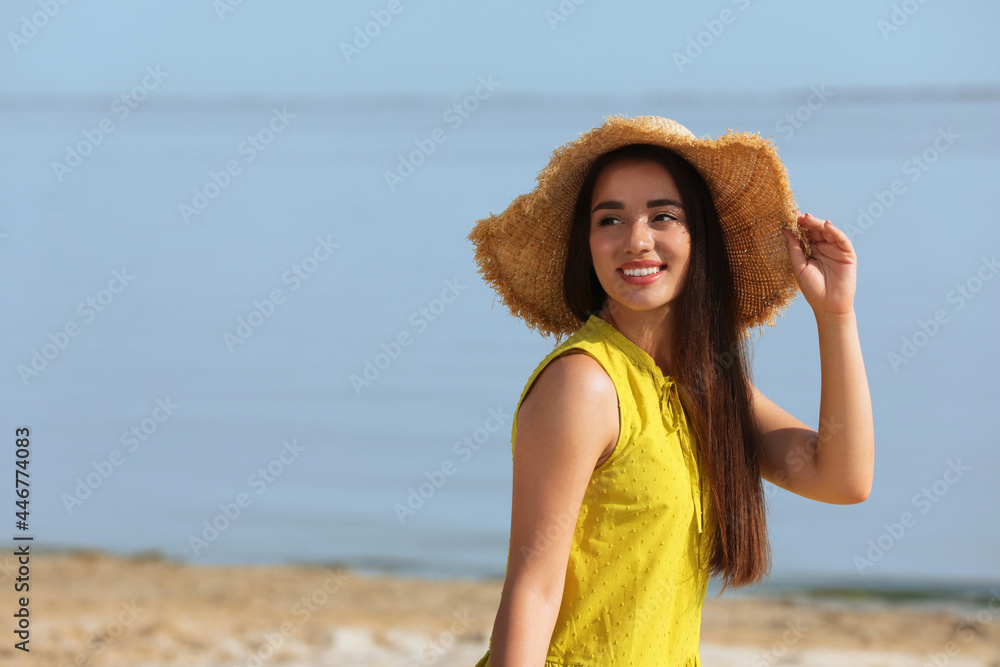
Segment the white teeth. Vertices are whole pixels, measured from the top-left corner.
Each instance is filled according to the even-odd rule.
[[[627,269],[623,269],[623,273],[628,276],[633,277],[637,277],[649,275],[657,273],[661,271],[663,267],[656,267],[658,268]]]

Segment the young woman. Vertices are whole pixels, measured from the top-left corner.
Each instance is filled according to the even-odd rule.
[[[729,133],[716,139],[697,139],[680,124],[659,117],[608,118],[603,125],[555,151],[533,192],[517,197],[503,214],[479,221],[471,234],[480,271],[515,315],[546,335],[570,336],[540,362],[523,390],[513,424],[513,490],[510,545],[502,595],[488,652],[477,665],[698,665],[701,613],[710,574],[722,577],[724,587],[755,584],[770,568],[762,478],[806,498],[834,504],[862,503],[871,492],[874,450],[872,412],[853,308],[857,259],[848,237],[827,220],[796,212],[784,168],[771,144],[757,135]],[[746,346],[751,328],[774,321],[800,290],[813,310],[818,328],[822,378],[819,429],[814,430],[769,400],[751,382]]]

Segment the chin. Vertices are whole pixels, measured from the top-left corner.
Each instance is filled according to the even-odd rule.
[[[637,299],[635,295],[630,297],[625,295],[610,295],[610,298],[617,303],[619,307],[638,312],[655,310],[669,306],[675,300],[665,296],[661,298],[653,296],[643,296]]]

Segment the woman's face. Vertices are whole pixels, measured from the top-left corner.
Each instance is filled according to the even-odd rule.
[[[679,192],[669,171],[659,163],[644,159],[622,159],[607,165],[596,180],[591,202],[590,247],[595,272],[608,297],[622,307],[638,311],[666,308],[681,294],[688,268],[691,246],[688,223]]]

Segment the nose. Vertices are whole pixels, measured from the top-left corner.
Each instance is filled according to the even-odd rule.
[[[626,252],[638,254],[652,247],[652,238],[651,231],[644,218],[640,218],[632,222],[629,227],[626,242]]]

